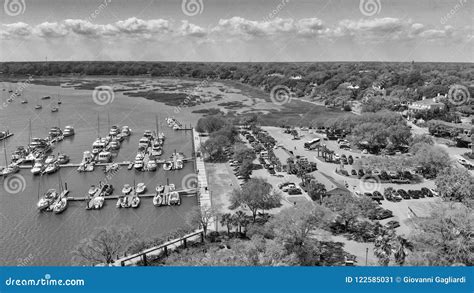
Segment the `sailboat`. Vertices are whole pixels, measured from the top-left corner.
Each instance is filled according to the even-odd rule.
[[[6,144],[4,139],[4,149],[5,163],[7,167],[1,171],[0,175],[5,176],[7,176],[14,173],[17,173],[19,170],[20,169],[18,165],[13,163],[9,165],[8,164],[8,159],[7,157]]]
[[[67,196],[67,194],[70,192],[67,190],[67,186],[66,188],[63,188],[60,172],[59,172],[58,176],[59,186],[59,197],[58,199],[54,204],[52,208],[53,212],[56,214],[62,213],[65,209],[66,211],[68,201]]]

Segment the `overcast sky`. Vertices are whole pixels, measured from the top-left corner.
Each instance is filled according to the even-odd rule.
[[[157,61],[412,61],[473,62],[474,28],[474,1],[470,0],[256,0],[97,0],[5,0],[0,17],[0,61],[72,60],[134,60]]]

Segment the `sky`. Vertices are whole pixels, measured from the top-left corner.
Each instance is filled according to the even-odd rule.
[[[89,60],[112,61],[207,61],[248,62],[357,61],[474,62],[474,1],[469,0],[159,0],[4,0],[3,7],[0,11],[0,61],[74,61]]]

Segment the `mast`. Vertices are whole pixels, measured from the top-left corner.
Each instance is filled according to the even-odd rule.
[[[99,119],[99,115],[98,113],[97,124],[97,137],[100,138],[100,126]]]
[[[9,166],[8,165],[7,155],[6,148],[6,141],[5,139],[3,140],[4,148],[5,163],[5,167]]]

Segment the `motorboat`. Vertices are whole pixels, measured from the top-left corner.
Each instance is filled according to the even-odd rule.
[[[29,102],[25,99],[21,101],[21,104],[26,104]]]
[[[110,137],[111,136],[115,136],[119,134],[120,132],[119,128],[116,126],[112,126],[109,132]]]
[[[59,154],[57,160],[59,164],[67,164],[70,160],[69,156],[68,156],[65,154]]]
[[[127,126],[123,126],[121,130],[121,134],[126,137],[130,136],[131,134],[131,129]]]
[[[11,164],[0,172],[2,176],[7,176],[11,174],[19,172],[20,168],[17,164]]]
[[[158,135],[158,139],[162,141],[166,140],[165,139],[165,136],[163,132],[160,132]]]
[[[156,194],[153,198],[153,203],[155,206],[159,206],[162,205],[163,198],[162,197],[160,194]]]
[[[136,170],[140,170],[143,169],[144,165],[144,162],[141,160],[136,160],[134,163],[134,167]]]
[[[178,170],[182,169],[184,166],[184,164],[182,160],[176,160],[175,165],[175,169]]]
[[[144,149],[148,148],[150,141],[150,139],[146,137],[142,137],[139,141],[139,147],[140,149]]]
[[[54,155],[50,155],[48,156],[47,156],[44,162],[46,164],[50,164],[54,162],[55,162],[56,158]]]
[[[68,204],[67,197],[63,197],[57,201],[54,205],[53,208],[53,212],[56,214],[62,213],[67,207],[67,202]]]
[[[75,131],[73,127],[71,126],[66,126],[63,132],[64,137],[69,137],[74,135],[75,133]]]
[[[138,183],[135,190],[136,194],[141,194],[145,192],[146,188],[146,187],[145,183]]]
[[[105,200],[105,198],[101,196],[97,196],[97,197],[92,198],[88,203],[87,209],[97,209],[97,210],[102,208]]]
[[[138,152],[135,158],[135,161],[140,160],[144,160],[145,156],[143,153],[139,152],[139,154]]]
[[[132,187],[128,184],[125,184],[122,190],[122,193],[125,195],[131,194],[129,193],[132,191]]]
[[[167,171],[171,170],[173,166],[173,162],[169,161],[166,161],[163,166],[163,168],[166,172]]]
[[[63,134],[62,130],[58,127],[52,127],[49,132],[49,136],[53,138],[56,137],[63,135]]]
[[[169,204],[172,205],[180,205],[181,202],[179,193],[176,191],[174,191],[169,193]]]
[[[116,206],[117,208],[121,208],[122,206],[122,202],[124,201],[124,197],[122,197],[120,196],[117,201]]]
[[[37,110],[38,110],[42,109],[42,105],[41,104],[37,104],[37,106],[36,104],[34,108]]]
[[[105,167],[105,171],[106,173],[111,171],[115,171],[119,169],[119,165],[116,163],[110,163],[112,164],[107,164]]]
[[[82,162],[85,163],[92,162],[93,158],[94,158],[91,152],[90,151],[86,151],[83,153],[83,157]]]
[[[168,185],[170,193],[172,191],[174,191],[176,190],[175,184],[171,183],[173,184],[170,184]]]
[[[151,138],[152,138],[153,134],[154,133],[150,130],[145,130],[144,135],[144,137]]]
[[[102,195],[104,196],[108,196],[112,195],[114,189],[112,185],[107,183],[103,186],[102,187]]]
[[[109,143],[109,148],[112,150],[116,150],[120,149],[120,143],[116,140],[114,140]]]
[[[122,201],[121,206],[123,208],[129,208],[131,205],[131,200],[130,202],[129,197],[124,197]]]
[[[131,207],[133,208],[137,208],[139,206],[140,202],[140,198],[138,196],[134,196],[131,201]]]
[[[18,146],[16,150],[13,153],[11,157],[11,160],[14,162],[22,160],[28,155],[28,151],[22,146]]]
[[[36,159],[32,169],[31,168],[31,172],[33,175],[37,175],[41,174],[41,173],[43,169],[43,163],[41,159]]]
[[[90,197],[92,197],[100,190],[99,187],[98,187],[94,185],[92,185],[88,191],[89,198]]]
[[[45,100],[52,98],[49,96],[44,96],[40,99]]]
[[[52,106],[50,110],[52,111],[50,112],[54,112],[52,113],[57,112],[59,111],[59,108],[55,106]]]
[[[0,141],[5,139],[13,135],[13,133],[12,133],[8,130],[6,131],[4,131],[0,132]]]
[[[50,189],[41,197],[37,204],[37,208],[40,210],[43,210],[48,208],[54,201],[58,196],[58,194],[56,190],[54,189]]]
[[[147,163],[146,169],[149,171],[155,171],[157,169],[157,165],[155,160],[150,159]]]
[[[51,174],[57,172],[55,171],[59,170],[59,164],[56,162],[49,164],[45,169],[43,173],[47,174]]]
[[[121,133],[117,134],[115,137],[116,141],[121,142],[125,139],[125,136]]]
[[[164,186],[160,184],[161,185],[157,185],[155,189],[156,192],[158,193],[162,193],[164,190]]]
[[[112,157],[112,156],[111,152],[105,151],[103,151],[98,154],[98,162],[103,163],[109,163],[111,161]]]
[[[49,144],[47,140],[42,138],[32,138],[30,144],[29,143],[29,148],[32,150],[43,150],[49,148],[50,145]]]

